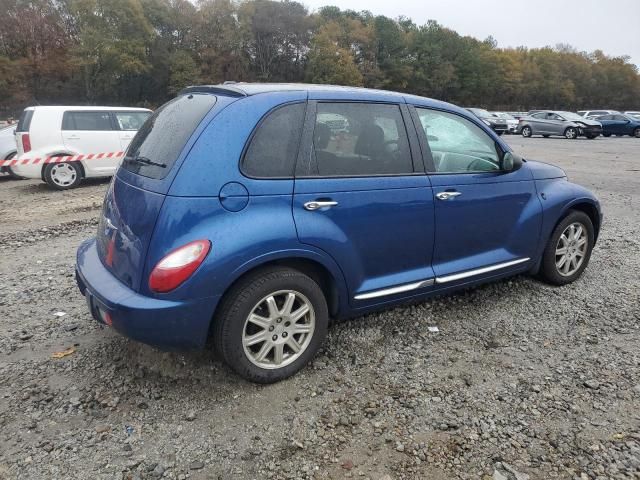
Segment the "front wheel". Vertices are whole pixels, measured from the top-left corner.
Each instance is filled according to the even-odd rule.
[[[7,167],[1,167],[3,172],[8,174],[10,178],[15,179],[23,179],[25,178],[21,176],[17,174],[16,174],[10,166],[5,166]],[[13,159],[16,155],[15,151],[14,153],[9,154],[5,159],[5,160],[9,160]]]
[[[591,140],[596,138],[598,136],[596,135],[589,134],[585,136],[587,137],[586,138]]]
[[[522,129],[521,133],[523,137],[528,138],[530,138],[532,135],[532,131],[531,127],[528,126],[524,126]]]
[[[247,380],[259,383],[273,383],[284,379],[296,373],[311,360],[325,339],[328,325],[328,309],[324,295],[318,284],[308,276],[296,270],[285,268],[272,268],[260,271],[240,281],[224,298],[214,324],[213,339],[216,350],[234,371]]]
[[[640,127],[637,128],[633,130],[632,136],[636,138],[640,138]]]
[[[565,130],[564,135],[567,139],[576,139],[578,136],[578,131],[576,128],[572,127],[569,127]]]
[[[611,136],[611,133],[603,133],[602,135],[607,138]]]
[[[558,223],[552,234],[543,253],[541,273],[542,278],[551,284],[564,285],[572,282],[579,278],[589,262],[595,238],[593,224],[588,215],[580,211],[572,211]]]
[[[50,163],[45,168],[43,177],[46,183],[55,189],[60,190],[65,190],[77,187],[80,183],[82,176],[82,171],[78,162],[62,162],[60,163]]]

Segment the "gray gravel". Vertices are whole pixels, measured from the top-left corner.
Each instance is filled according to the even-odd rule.
[[[208,352],[181,354],[160,352],[101,329],[91,320],[73,279],[74,250],[81,240],[93,235],[106,182],[95,182],[71,192],[51,192],[35,181],[11,181],[0,177],[0,202],[4,206],[0,232],[0,478],[111,479],[325,478],[402,479],[640,479],[640,141],[627,138],[584,140],[513,138],[507,138],[523,156],[553,162],[566,169],[571,179],[594,190],[601,199],[606,216],[600,240],[583,278],[571,286],[554,288],[527,277],[519,277],[429,301],[336,324],[331,329],[326,345],[311,366],[290,380],[266,387],[242,382]],[[60,360],[51,354],[73,346],[76,351]],[[427,326],[438,326],[439,333],[429,333]]]

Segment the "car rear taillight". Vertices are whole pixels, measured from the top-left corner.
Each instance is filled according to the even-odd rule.
[[[31,150],[31,146],[29,134],[28,133],[26,134],[22,134],[21,138],[23,149],[23,153],[27,153]]]
[[[189,243],[172,251],[161,260],[160,260],[151,273],[149,279],[149,286],[152,291],[160,293],[168,292],[176,288],[191,276],[204,260],[211,248],[211,243],[207,240],[198,240]]]

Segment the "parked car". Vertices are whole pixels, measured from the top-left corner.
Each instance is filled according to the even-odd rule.
[[[579,116],[586,117],[584,118],[599,115],[613,114],[620,113],[620,112],[613,110],[582,110],[577,112]]]
[[[530,137],[534,135],[541,135],[546,138],[552,135],[563,136],[569,139],[575,139],[582,135],[590,139],[594,139],[602,133],[602,125],[597,121],[584,118],[572,112],[556,111],[540,111],[519,119],[518,131],[525,137]]]
[[[112,176],[116,170],[121,158],[114,154],[125,150],[136,132],[150,115],[152,111],[142,108],[110,107],[39,106],[26,108],[20,117],[15,136],[18,160],[79,155],[85,155],[83,159],[79,161],[48,163],[44,162],[21,164],[12,167],[16,174],[28,178],[40,178],[55,189],[63,190],[77,187],[83,178]]]
[[[128,337],[164,348],[203,348],[209,340],[231,368],[251,382],[274,382],[292,375],[310,361],[325,339],[329,318],[344,318],[522,273],[536,273],[552,284],[565,285],[579,278],[587,265],[601,225],[600,202],[582,186],[570,183],[561,168],[522,159],[480,119],[455,105],[416,96],[327,85],[240,84],[191,87],[156,111],[134,138],[107,192],[96,237],[83,242],[77,252],[76,280],[94,318]],[[325,119],[345,117],[349,131],[333,133]]]
[[[507,124],[507,133],[511,133],[513,134],[517,133],[517,130],[519,122],[514,116],[506,112],[490,112],[495,116],[500,119],[504,120]]]
[[[507,122],[503,118],[499,118],[488,111],[484,109],[476,108],[467,108],[468,111],[472,113],[499,135],[503,134],[508,130],[508,126]]]
[[[16,129],[16,125],[12,125],[10,126],[6,126],[0,130],[0,160],[6,160],[13,159],[17,152],[17,148],[14,133]],[[15,178],[20,178],[14,171],[12,167],[8,166],[0,167],[0,173],[6,173]]]
[[[622,136],[625,135],[629,135],[640,139],[640,118],[633,117],[632,115],[618,114],[611,114],[607,115],[603,115],[596,118],[602,124],[603,132],[603,136],[608,137],[612,135]]]

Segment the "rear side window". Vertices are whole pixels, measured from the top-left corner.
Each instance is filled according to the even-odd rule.
[[[19,132],[29,132],[30,124],[35,110],[27,110],[25,109],[22,113],[19,119],[16,131]]]
[[[242,163],[242,172],[249,177],[260,178],[285,178],[292,177],[298,151],[305,111],[305,104],[299,103],[283,106],[273,111],[261,121],[251,139]]]
[[[161,179],[165,177],[177,159],[192,134],[215,103],[217,98],[213,95],[193,93],[186,95],[182,95],[168,102],[158,109],[147,119],[131,142],[121,167],[133,173],[156,179]]]
[[[115,117],[117,126],[119,130],[130,131],[135,131],[139,130],[146,120],[151,114],[150,112],[114,112]]]
[[[410,174],[414,172],[407,134],[399,106],[395,105],[356,103],[318,103],[313,138],[313,156],[312,175],[325,177],[338,176],[365,176]]]
[[[108,131],[113,130],[112,126],[110,113],[108,111],[92,112],[86,111],[78,112],[68,111],[63,114],[62,130],[87,131]]]

